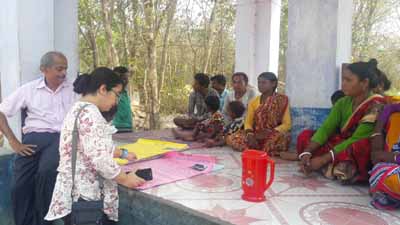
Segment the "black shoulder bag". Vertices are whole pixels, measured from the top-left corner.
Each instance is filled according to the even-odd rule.
[[[72,205],[71,216],[71,220],[73,225],[102,225],[103,209],[103,202],[104,198],[103,187],[103,177],[98,176],[99,183],[101,191],[101,199],[97,201],[87,201],[80,198],[77,202],[73,202]],[[72,194],[75,186],[75,180],[76,164],[78,147],[77,142],[78,144],[79,133],[77,127],[77,122],[81,111],[88,105],[84,105],[78,112],[77,116],[75,120],[72,135],[72,182],[72,186],[71,197],[73,198]]]

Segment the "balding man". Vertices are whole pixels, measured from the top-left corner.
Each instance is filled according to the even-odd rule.
[[[20,87],[13,93],[5,98],[0,105],[0,128],[16,155],[13,166],[13,174],[11,194],[14,219],[16,225],[36,225],[51,224],[43,219],[46,215],[51,199],[56,178],[59,159],[59,153],[58,149],[59,145],[60,131],[63,120],[67,112],[72,105],[76,98],[74,93],[72,84],[66,80],[66,72],[68,65],[66,57],[62,53],[53,51],[47,53],[41,58],[40,65],[40,69],[42,73],[39,78]],[[10,128],[6,117],[11,117],[19,114],[20,110],[26,110],[26,115],[22,141],[18,140]]]

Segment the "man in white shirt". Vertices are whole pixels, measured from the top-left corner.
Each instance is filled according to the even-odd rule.
[[[52,223],[44,220],[46,214],[50,203],[57,174],[57,169],[59,161],[59,153],[58,149],[60,136],[60,132],[63,121],[66,114],[77,97],[74,93],[72,84],[66,80],[67,60],[65,56],[59,52],[48,52],[41,58],[40,67],[42,74],[39,78],[28,83],[20,87],[10,95],[6,97],[0,105],[0,130],[7,139],[12,149],[15,151],[16,155],[13,166],[13,175],[11,193],[13,212],[15,225],[46,225]],[[7,117],[19,116],[20,110],[25,110],[27,115],[24,122],[22,142],[18,140],[8,125]]]

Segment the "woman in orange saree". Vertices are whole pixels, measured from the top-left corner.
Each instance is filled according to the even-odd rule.
[[[287,96],[275,92],[277,85],[277,78],[275,74],[267,72],[264,72],[258,76],[258,89],[263,94],[251,100],[248,106],[248,110],[245,121],[245,130],[237,133],[232,138],[232,147],[237,150],[241,151],[247,148],[255,149],[267,152],[271,155],[279,155],[280,152],[287,151],[290,143],[290,133],[291,123],[289,101]]]

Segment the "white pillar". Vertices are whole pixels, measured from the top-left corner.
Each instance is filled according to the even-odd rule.
[[[280,16],[281,4],[281,0],[238,0],[236,8],[236,25],[235,29],[236,41],[235,71],[238,72],[245,72],[249,77],[249,81],[253,86],[257,86],[257,76],[262,72],[270,71],[277,74],[278,69],[279,53]]]
[[[350,62],[351,58],[351,44],[353,1],[349,0],[289,0],[288,37],[288,45],[286,59],[286,92],[290,99],[290,103],[292,107],[292,140],[295,141],[297,136],[302,129],[316,129],[323,121],[326,117],[331,107],[330,97],[334,91],[340,89],[340,80],[341,64],[345,62]]]
[[[291,105],[295,107],[327,108],[331,108],[330,95],[339,88],[340,80],[341,63],[349,62],[351,58],[351,36],[352,14],[353,9],[352,0],[289,0],[289,9],[288,42],[286,70],[287,74],[287,85],[286,92],[291,99]]]
[[[38,77],[40,73],[39,69],[40,59],[42,55],[48,51],[56,50],[62,52],[67,56],[69,65],[68,74],[68,79],[74,79],[77,73],[78,67],[78,32],[77,28],[78,18],[77,10],[78,6],[78,0],[37,0],[33,1],[15,0],[6,0],[2,2],[0,9],[0,62],[1,86],[2,97],[4,98],[17,89],[21,85]],[[20,116],[16,116],[9,120],[13,130],[19,137],[21,133]]]
[[[79,48],[78,25],[78,0],[55,0],[54,11],[54,15],[56,15],[54,18],[54,49],[62,52],[67,56],[69,66],[68,71],[68,78],[72,81],[75,79],[79,70]]]

